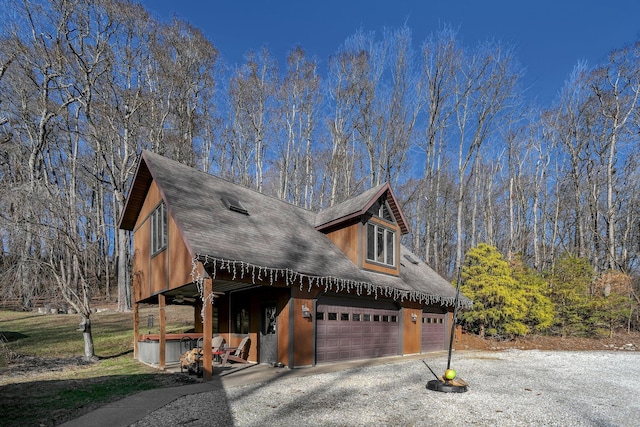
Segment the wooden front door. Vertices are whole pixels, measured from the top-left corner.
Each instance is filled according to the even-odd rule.
[[[277,310],[275,305],[268,305],[261,307],[261,324],[259,342],[260,363],[267,363],[272,364],[278,362],[277,320]]]

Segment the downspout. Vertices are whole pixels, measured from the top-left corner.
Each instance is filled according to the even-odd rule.
[[[289,330],[288,332],[289,336],[288,349],[288,368],[293,369],[295,365],[294,357],[295,357],[294,351],[295,339],[294,341],[295,327],[294,323],[295,321],[295,311],[294,302],[295,300],[293,296],[293,287],[290,288],[289,307]]]

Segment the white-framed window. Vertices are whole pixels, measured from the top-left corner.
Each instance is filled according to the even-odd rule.
[[[372,222],[368,222],[367,225],[367,260],[378,263],[390,266],[395,266],[395,232],[388,228]]]
[[[157,207],[151,215],[151,255],[155,254],[163,250],[167,247],[168,234],[167,229],[167,210],[164,202]]]

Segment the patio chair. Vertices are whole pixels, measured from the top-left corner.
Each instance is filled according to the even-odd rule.
[[[232,353],[230,351],[227,355],[223,356],[222,367],[227,363],[225,362],[231,361],[241,363],[249,363],[247,360],[251,341],[249,337],[244,337],[239,345]]]
[[[221,350],[222,345],[226,342],[222,336],[218,335],[219,336],[214,336],[212,340],[212,353],[213,357],[219,361],[220,357],[225,352]]]

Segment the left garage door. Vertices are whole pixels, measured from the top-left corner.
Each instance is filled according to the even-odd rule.
[[[344,304],[332,304],[329,302],[316,305],[316,363],[341,361],[395,355],[399,354],[399,313],[397,309],[389,309],[365,307],[357,307]]]

